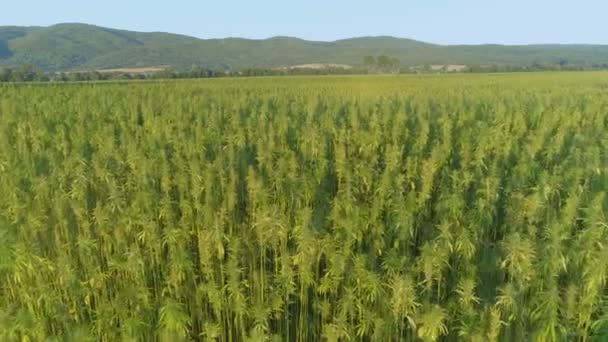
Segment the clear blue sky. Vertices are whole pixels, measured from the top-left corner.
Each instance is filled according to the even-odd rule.
[[[373,0],[369,1],[351,0],[310,0],[306,1],[274,0],[207,1],[203,0],[6,0],[0,11],[0,25],[50,25],[63,22],[81,22],[116,28],[144,31],[162,31],[185,34],[203,38],[239,37],[254,38],[265,38],[278,35],[297,36],[305,39],[328,40],[367,35],[389,35],[445,44],[502,43],[507,44],[552,43],[585,43],[608,44],[608,0],[602,0],[450,0]]]

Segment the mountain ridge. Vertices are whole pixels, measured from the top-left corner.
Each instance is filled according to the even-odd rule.
[[[147,67],[157,65],[170,65],[178,69],[186,69],[194,65],[215,69],[231,69],[257,67],[272,67],[320,63],[354,65],[362,63],[364,56],[386,55],[397,58],[404,66],[441,64],[522,66],[536,64],[608,64],[608,45],[578,44],[549,44],[515,45],[486,44],[480,45],[443,45],[390,36],[368,36],[348,38],[331,41],[313,41],[287,36],[276,36],[264,39],[250,39],[236,37],[205,39],[165,32],[140,32],[110,28],[80,23],[62,23],[46,27],[36,26],[0,26],[0,66],[10,66],[32,64],[49,71],[138,67]]]

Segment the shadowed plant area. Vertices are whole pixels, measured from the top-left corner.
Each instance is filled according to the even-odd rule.
[[[11,84],[0,86],[0,323],[0,341],[604,341],[608,335],[608,72],[586,73],[372,77],[315,77],[75,84]]]
[[[4,41],[0,40],[0,58],[5,58],[10,57],[12,53],[11,52],[8,47],[7,43]]]

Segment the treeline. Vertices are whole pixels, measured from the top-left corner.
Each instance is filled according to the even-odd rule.
[[[364,58],[363,64],[349,68],[341,67],[307,68],[272,68],[258,67],[230,70],[214,70],[198,66],[194,66],[189,70],[165,69],[161,71],[141,73],[137,72],[101,72],[97,70],[74,71],[68,72],[47,72],[38,67],[31,65],[25,65],[17,67],[0,67],[0,82],[71,82],[121,80],[183,79],[230,77],[292,76],[299,75],[347,75],[380,74],[471,73],[539,72],[546,71],[581,71],[608,70],[608,63],[584,64],[546,64],[536,63],[532,65],[521,66],[503,65],[469,65],[459,70],[450,70],[448,65],[438,69],[430,65],[416,66],[404,66],[399,63],[398,59],[382,55],[378,57],[368,56]]]
[[[608,63],[580,64],[573,64],[561,63],[557,64],[545,63],[536,63],[532,65],[520,66],[498,65],[476,65],[468,66],[461,72],[478,73],[491,73],[496,72],[500,73],[507,72],[530,72],[553,71],[583,71],[604,70],[608,70]]]
[[[97,70],[91,70],[64,72],[47,72],[35,66],[29,65],[26,65],[15,68],[5,67],[0,67],[0,82],[75,82],[90,81],[123,80],[168,79],[194,79],[201,78],[234,77],[275,76],[304,75],[361,74],[366,73],[362,68],[353,68],[349,69],[337,67],[317,68],[265,68],[261,67],[240,69],[236,70],[214,70],[198,66],[194,66],[189,70],[165,69],[160,71],[143,73],[139,72],[101,72]]]
[[[48,73],[45,72],[41,69],[35,66],[29,65],[24,65],[14,68],[0,67],[0,82],[30,82],[39,81],[43,82],[52,80]]]
[[[408,70],[403,68],[398,58],[388,56],[384,55],[381,55],[377,57],[371,56],[365,56],[363,60],[363,67],[367,73],[403,73],[402,71]]]
[[[193,66],[190,70],[184,71],[172,69],[167,69],[159,71],[142,73],[138,72],[101,72],[97,70],[90,70],[63,72],[47,72],[40,68],[32,65],[24,65],[17,67],[0,67],[0,82],[64,82],[87,81],[119,80],[140,79],[162,79],[185,78],[202,78],[228,76],[227,71],[217,71],[204,68],[197,66]]]
[[[369,73],[367,69],[360,67],[347,68],[339,67],[311,68],[270,68],[258,67],[230,70],[215,70],[204,68],[196,65],[189,70],[166,69],[161,71],[141,73],[137,72],[101,72],[97,70],[91,70],[53,73],[44,71],[37,67],[28,65],[15,68],[0,67],[0,82],[71,82],[94,81],[117,80],[174,79],[194,79],[203,78],[236,77],[284,76],[307,75],[347,75],[364,74]]]

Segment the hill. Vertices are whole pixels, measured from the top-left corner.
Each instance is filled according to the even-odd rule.
[[[59,24],[48,27],[22,27],[8,26],[0,27],[0,65],[11,65],[32,64],[47,70],[102,69],[144,67],[163,65],[171,65],[179,69],[186,69],[194,64],[215,69],[227,69],[253,67],[270,67],[313,64],[341,64],[352,65],[361,63],[364,56],[385,54],[397,58],[404,65],[452,64],[457,65],[484,65],[491,64],[517,66],[552,63],[585,64],[599,64],[608,63],[608,45],[537,45],[515,46],[493,45],[436,45],[408,39],[389,37],[363,37],[327,42],[308,41],[290,37],[277,37],[261,40],[236,38],[214,39],[200,39],[182,35],[156,32],[146,33],[106,28],[84,24]]]

